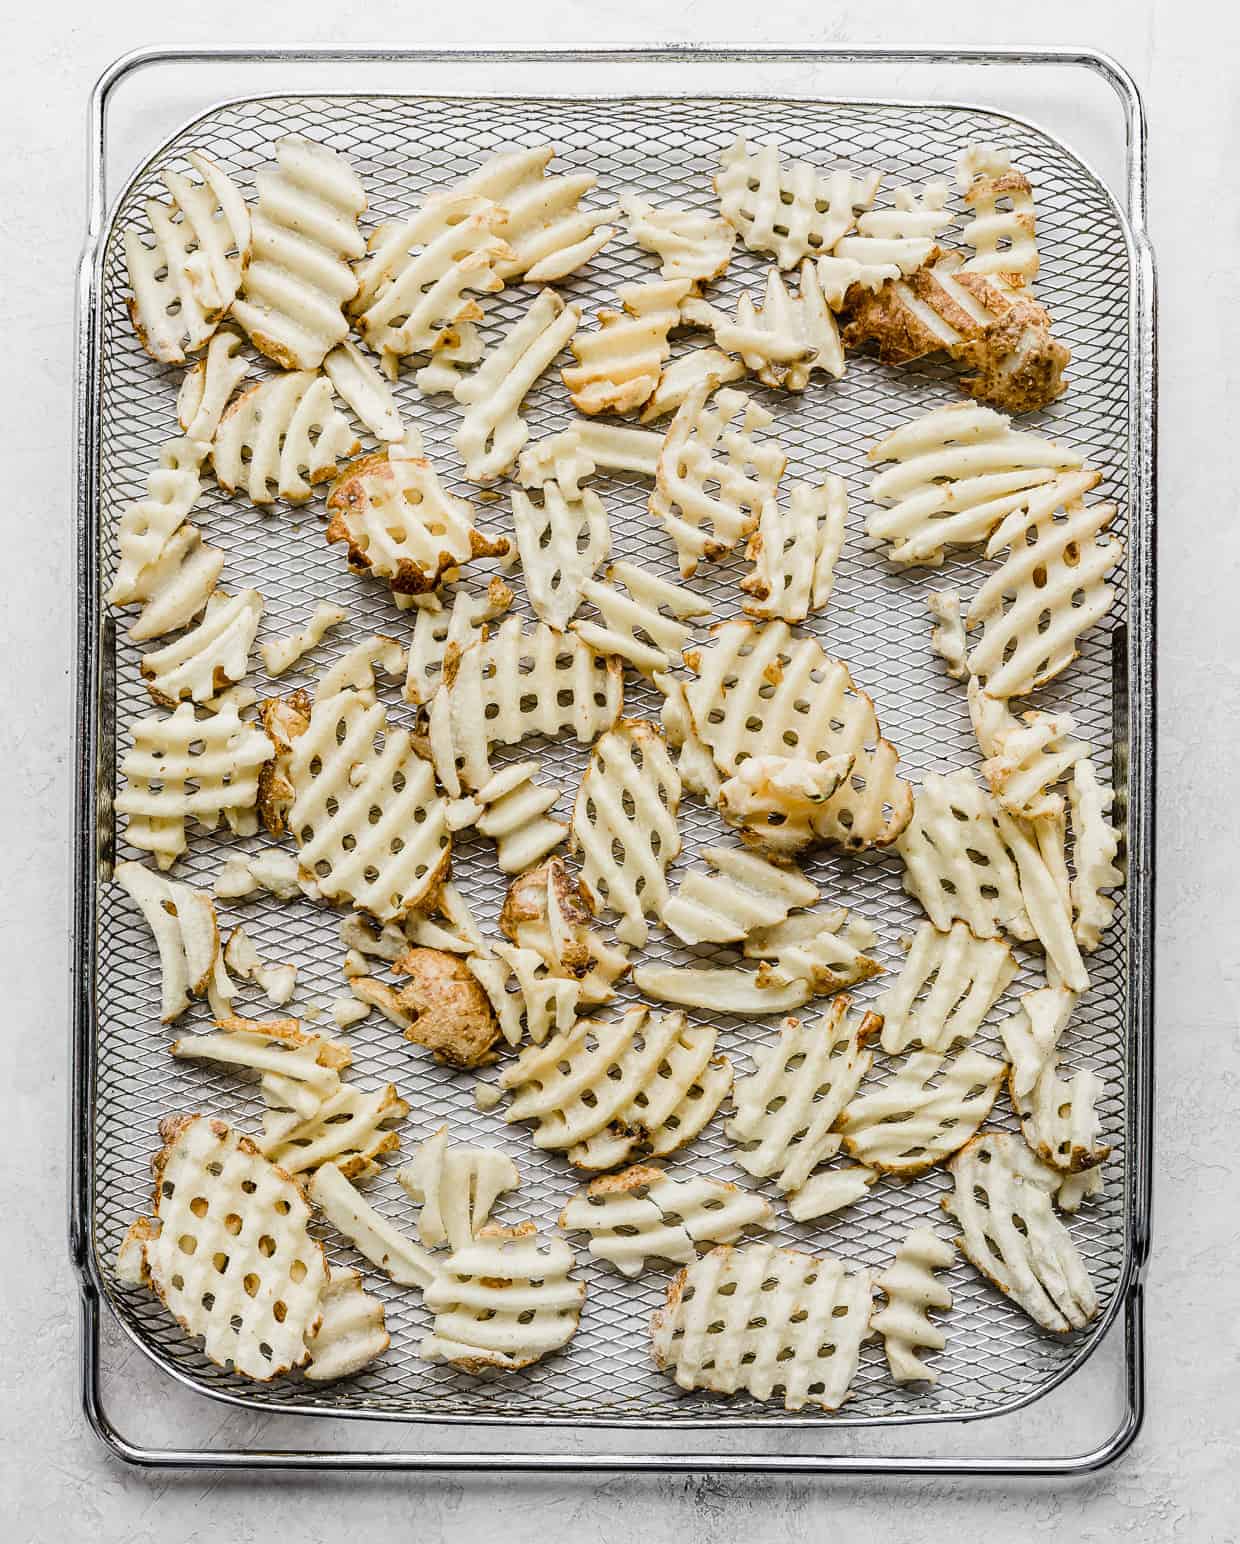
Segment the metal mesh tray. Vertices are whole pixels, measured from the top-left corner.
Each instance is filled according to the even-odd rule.
[[[323,1389],[290,1378],[256,1387],[209,1364],[152,1297],[118,1289],[113,1260],[127,1221],[147,1204],[156,1119],[170,1111],[203,1110],[255,1130],[262,1105],[255,1089],[224,1073],[172,1060],[158,1015],[158,966],[143,921],[107,877],[112,861],[135,856],[109,806],[133,719],[151,710],[133,647],[93,602],[82,626],[98,643],[101,688],[93,769],[98,807],[98,888],[93,890],[95,1019],[83,1196],[93,1273],[122,1325],[156,1361],[204,1391],[252,1407],[423,1420],[638,1425],[869,1425],[968,1418],[1014,1409],[1056,1384],[1090,1352],[1126,1287],[1134,1250],[1132,974],[1145,947],[1131,895],[1090,966],[1092,984],[1064,1044],[1068,1061],[1100,1075],[1102,1131],[1112,1147],[1105,1194],[1068,1223],[1095,1281],[1104,1312],[1091,1330],[1063,1340],[1045,1335],[960,1259],[947,1276],[955,1301],[933,1391],[892,1385],[877,1337],[866,1345],[851,1399],[838,1416],[794,1415],[748,1400],[683,1395],[649,1361],[647,1324],[669,1276],[655,1271],[632,1283],[577,1253],[589,1291],[579,1333],[564,1351],[518,1377],[470,1377],[416,1356],[429,1319],[418,1296],[366,1275],[386,1306],[392,1349],[360,1377]],[[706,208],[718,152],[735,134],[778,139],[792,157],[882,169],[881,206],[897,188],[949,174],[963,145],[983,139],[1007,150],[1037,188],[1041,269],[1037,290],[1073,351],[1069,393],[1045,414],[1023,420],[1077,447],[1104,475],[1099,492],[1119,502],[1118,532],[1127,536],[1137,479],[1133,425],[1133,251],[1123,218],[1102,184],[1049,134],[1005,115],[955,105],[711,98],[399,97],[278,95],[223,104],[186,126],[132,179],[108,225],[98,265],[98,574],[105,589],[115,561],[115,523],[173,430],[179,370],[159,369],[140,351],[127,317],[121,233],[160,188],[156,174],[195,146],[226,162],[246,189],[282,133],[303,132],[347,154],[370,195],[366,224],[408,213],[426,192],[453,181],[501,145],[552,142],[558,168],[594,171],[601,203],[630,188]],[[946,585],[971,595],[987,568],[973,553],[931,571],[898,572],[864,535],[868,448],[883,434],[930,406],[958,399],[949,367],[931,362],[896,371],[854,356],[843,379],[792,397],[745,383],[774,413],[794,478],[839,471],[850,488],[849,533],[829,609],[805,624],[872,695],[908,778],[977,763],[964,697],[928,649],[927,592]],[[277,687],[301,685],[346,644],[377,629],[407,639],[411,625],[381,584],[354,578],[323,538],[322,500],[263,514],[208,483],[195,520],[226,553],[225,585],[255,585],[267,600],[261,638],[290,632],[322,597],[347,605],[350,621]],[[355,1078],[367,1085],[392,1080],[413,1107],[403,1130],[405,1151],[440,1126],[510,1152],[522,1170],[522,1189],[501,1215],[549,1227],[583,1176],[472,1101],[473,1077],[435,1066],[375,1013],[352,1033]],[[1085,638],[1080,659],[1035,705],[1068,708],[1104,759],[1111,751],[1122,810],[1133,746],[1127,588],[1122,575],[1110,618]],[[882,1179],[859,1205],[817,1224],[795,1225],[776,1196],[777,1242],[881,1267],[911,1225],[936,1222],[948,1179],[941,1167],[911,1182]],[[244,923],[264,958],[296,960],[300,978],[292,1010],[327,1003],[340,988],[339,911],[318,904],[254,899],[220,905],[222,926]],[[807,865],[828,904],[845,904],[875,924],[889,974],[921,912],[902,892],[897,856],[820,854]],[[636,558],[674,579],[675,553],[645,511],[647,483],[620,475],[600,480],[616,557]],[[408,374],[397,389],[402,411],[453,491],[476,500],[449,439],[457,417],[449,398],[420,399]],[[559,290],[593,310],[623,282],[652,276],[654,261],[620,236]],[[454,847],[454,877],[485,926],[494,929],[506,883],[487,840],[468,832]],[[753,1184],[735,1166],[718,1117],[669,1168]],[[587,753],[559,742],[520,747],[512,755],[538,754],[567,816]],[[194,830],[173,876],[206,886],[237,842]],[[742,1075],[776,1024],[718,1015],[719,1043]],[[553,369],[525,402],[533,438],[564,424],[572,409]],[[720,619],[737,613],[742,563],[737,555],[694,579]],[[678,875],[722,832],[716,812],[686,797]],[[713,293],[726,308],[764,274],[765,261],[740,248]],[[1041,959],[1021,948],[1022,970],[976,1044],[1002,1055],[995,1024],[1019,992],[1041,982]],[[529,302],[522,286],[489,303],[483,335],[493,339]],[[367,1192],[395,1220],[410,1216],[391,1163]],[[711,952],[687,950],[655,925],[645,957],[679,962]],[[629,672],[625,713],[657,718],[658,700]],[[508,527],[507,498],[478,505],[483,524]],[[330,1229],[322,1236],[333,1261],[365,1266]],[[1017,1129],[1005,1094],[989,1124]],[[396,720],[409,715],[394,691],[385,697]],[[883,978],[856,991],[867,1002]],[[262,1013],[257,995],[237,1011]]]

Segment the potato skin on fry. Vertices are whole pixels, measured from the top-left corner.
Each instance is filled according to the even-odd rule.
[[[499,1025],[486,994],[461,958],[437,949],[420,947],[409,950],[395,963],[394,970],[411,978],[398,994],[400,1004],[412,1021],[404,1031],[406,1038],[430,1051],[437,1060],[457,1067],[472,1068],[492,1061],[491,1050],[499,1035]]]

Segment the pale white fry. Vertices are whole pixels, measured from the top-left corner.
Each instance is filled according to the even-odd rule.
[[[140,670],[151,696],[159,703],[173,708],[186,697],[200,704],[209,702],[220,692],[244,678],[249,668],[249,655],[263,612],[263,597],[252,588],[230,598],[217,590],[207,603],[205,615],[200,624],[169,645],[142,656]]]
[[[753,399],[729,388],[718,392],[711,407],[706,403],[716,383],[710,378],[686,396],[663,440],[649,502],[650,514],[664,526],[677,548],[682,576],[691,577],[702,560],[719,560],[757,526],[763,502],[775,492],[788,459],[778,442],[761,442],[754,436],[771,425],[773,417]]]
[[[1064,799],[1053,789],[1089,751],[1087,744],[1070,738],[1076,726],[1072,715],[1029,712],[1016,719],[1002,700],[988,696],[976,677],[969,677],[968,692],[970,714],[977,742],[985,758],[981,769],[999,806],[1010,814],[1034,822],[1063,816]]]
[[[315,705],[346,690],[354,690],[367,705],[376,701],[376,673],[394,678],[400,676],[406,669],[405,651],[397,640],[382,634],[373,634],[345,651],[320,676],[314,686],[313,699]]]
[[[927,598],[927,606],[935,620],[930,639],[932,649],[945,663],[948,677],[957,680],[965,680],[969,678],[966,660],[967,644],[961,608],[961,600],[957,591],[932,591]]]
[[[783,161],[776,144],[749,145],[742,136],[720,156],[721,170],[714,180],[723,216],[739,233],[750,251],[772,253],[782,268],[791,268],[804,258],[829,254],[840,238],[854,227],[857,213],[871,205],[881,177],[876,171],[858,178],[843,170],[827,173],[804,161]]]
[[[549,818],[547,813],[560,797],[556,787],[542,787],[534,780],[541,764],[537,761],[504,765],[474,796],[481,810],[475,821],[478,830],[496,842],[498,866],[503,873],[520,873],[538,863],[568,835],[569,823]]]
[[[1055,1194],[1056,1204],[1061,1211],[1074,1215],[1085,1200],[1095,1198],[1103,1192],[1104,1186],[1101,1166],[1080,1172],[1063,1176]]]
[[[685,943],[724,942],[747,938],[755,929],[771,927],[783,921],[791,910],[816,904],[819,890],[793,864],[773,861],[739,849],[707,847],[700,854],[710,872],[694,869],[684,876],[675,895],[664,905],[662,922]]]
[[[1073,930],[1066,862],[1063,852],[1063,817],[1042,820],[1032,827],[1000,810],[994,811],[999,834],[1016,861],[1023,902],[1034,936],[1041,942],[1048,958],[1048,971],[1054,969],[1063,985],[1078,993],[1087,990],[1090,981]]]
[[[725,822],[738,828],[743,841],[763,850],[790,856],[815,843],[814,819],[851,773],[855,758],[849,754],[834,755],[819,763],[800,756],[750,755],[721,783],[709,752],[702,748],[714,776],[713,797]]]
[[[335,477],[339,460],[356,452],[360,444],[347,419],[335,407],[331,384],[326,377],[310,370],[275,375],[247,389],[231,402],[219,423],[212,449],[212,463],[218,483],[230,494],[242,486],[254,505],[271,504],[277,496],[295,504],[311,499],[314,485]]]
[[[566,861],[555,857],[523,873],[511,883],[499,918],[502,932],[515,944],[538,955],[550,977],[570,980],[579,987],[578,1002],[586,1008],[613,1000],[616,982],[629,972],[626,948],[606,943],[591,927],[592,915],[581,881],[570,876]]]
[[[656,1166],[638,1164],[620,1173],[595,1180],[571,1198],[558,1219],[562,1230],[590,1233],[589,1255],[610,1263],[625,1277],[637,1278],[651,1259],[686,1264],[696,1258],[698,1243],[732,1243],[747,1228],[767,1228],[773,1223],[773,1210],[764,1198],[731,1184],[707,1178],[672,1179]]]
[[[812,1403],[826,1410],[836,1410],[848,1396],[868,1327],[872,1301],[872,1275],[866,1268],[849,1268],[830,1256],[819,1257],[762,1243],[720,1246],[680,1271],[669,1286],[666,1304],[651,1317],[651,1336],[655,1366],[672,1371],[679,1387],[733,1395],[742,1390],[763,1401],[782,1389],[785,1410],[795,1412]]]
[[[187,625],[203,611],[215,589],[224,563],[224,552],[205,543],[196,527],[185,522],[170,538],[158,559],[144,568],[135,587],[134,599],[144,602],[142,610],[127,635],[132,642],[147,641]]]
[[[452,394],[465,410],[453,441],[464,462],[466,476],[472,481],[491,482],[510,469],[529,436],[529,427],[519,413],[525,395],[572,337],[580,318],[579,307],[566,304],[553,290],[541,290],[518,321],[495,346],[484,355],[476,371],[459,379]]]
[[[1074,1011],[1078,995],[1062,987],[1046,987],[1022,994],[1018,1010],[1001,1024],[1000,1031],[1011,1066],[1009,1080],[1013,1098],[1025,1098],[1034,1088],[1044,1068],[1052,1062],[1056,1046]]]
[[[991,275],[1013,287],[1031,284],[1039,271],[1039,256],[1036,241],[1036,212],[1031,185],[1023,173],[1012,167],[1008,158],[990,145],[970,145],[961,156],[956,167],[956,182],[974,216],[965,224],[961,237],[975,252],[964,265],[965,270]]]
[[[573,621],[572,630],[594,650],[619,657],[650,678],[669,669],[692,635],[686,619],[710,615],[711,603],[695,593],[671,583],[634,564],[619,560],[608,569],[605,582],[590,580],[582,586],[583,597],[598,611],[602,622],[589,619]]]
[[[323,370],[336,392],[347,404],[366,429],[382,442],[397,442],[404,438],[406,431],[395,401],[387,384],[371,362],[350,340],[346,339],[325,356]]]
[[[293,633],[264,643],[260,649],[267,674],[276,677],[286,672],[320,644],[330,629],[339,625],[348,618],[345,608],[333,603],[319,601],[304,627]]]
[[[205,446],[212,444],[224,411],[235,390],[250,371],[250,362],[238,353],[243,341],[236,332],[227,329],[216,332],[211,338],[206,355],[186,372],[177,396],[177,418],[186,438]]]
[[[627,220],[628,237],[643,250],[659,256],[661,274],[666,279],[706,282],[720,276],[728,266],[736,237],[735,232],[725,220],[692,210],[669,205],[657,206],[637,195],[629,195],[620,202]]]
[[[852,1205],[864,1196],[877,1177],[873,1171],[863,1166],[846,1166],[838,1169],[816,1171],[787,1201],[788,1214],[797,1222],[812,1221]]]
[[[725,1123],[725,1131],[736,1147],[736,1162],[754,1177],[771,1179],[783,1193],[795,1193],[809,1181],[814,1170],[837,1154],[842,1142],[835,1128],[874,1060],[870,1045],[881,1029],[881,1017],[867,1011],[853,1018],[851,998],[843,994],[835,998],[819,1022],[813,1025],[789,1017],[781,1026],[778,1039],[755,1051],[753,1075],[736,1080],[733,1092],[735,1115]]]
[[[691,967],[640,965],[633,972],[633,984],[645,995],[660,1001],[711,1011],[759,1015],[788,1013],[802,1006],[814,993],[809,981],[797,978],[784,985],[762,984],[759,973],[736,967]]]
[[[484,357],[485,347],[480,333],[473,320],[465,320],[456,324],[442,334],[427,364],[415,372],[415,384],[420,394],[427,397],[453,393],[461,379],[462,366],[477,365]]]
[[[795,392],[804,391],[816,370],[837,379],[844,374],[845,363],[838,325],[824,297],[814,264],[807,259],[801,266],[799,294],[793,297],[777,267],[769,268],[761,306],[748,291],[740,295],[734,318],[730,318],[708,303],[696,298],[686,301],[682,309],[685,321],[712,329],[718,348],[740,357],[746,368],[767,386]]]
[[[663,434],[619,424],[581,419],[576,426],[582,449],[594,462],[597,468],[606,471],[627,471],[651,478],[655,477],[664,442]]]
[[[951,1059],[931,1052],[919,1052],[905,1058],[889,1081],[869,1093],[854,1097],[838,1119],[845,1146],[851,1157],[882,1173],[916,1175],[949,1157],[973,1137],[990,1112],[1008,1068],[1004,1062],[967,1049]]]
[[[349,263],[364,256],[365,244],[357,226],[367,201],[361,183],[344,157],[328,147],[296,135],[287,135],[275,143],[276,165],[262,167],[255,176],[258,198],[253,217],[253,254],[231,312],[259,350],[287,370],[311,371],[320,366],[329,350],[347,337],[348,327],[343,308],[357,293],[358,280]]]
[[[1091,760],[1086,758],[1076,761],[1069,789],[1075,873],[1071,888],[1071,899],[1075,914],[1074,933],[1081,947],[1090,953],[1098,948],[1103,931],[1110,925],[1117,902],[1102,892],[1125,884],[1124,873],[1115,865],[1120,839],[1120,829],[1107,818],[1115,796],[1111,786],[1100,781]]]
[[[383,1354],[390,1345],[383,1303],[363,1291],[361,1275],[357,1271],[337,1267],[330,1270],[330,1279],[320,1298],[321,1320],[318,1329],[305,1338],[311,1358],[303,1376],[310,1382],[328,1382],[355,1375]]]
[[[1007,553],[973,598],[966,617],[967,630],[982,629],[967,658],[970,672],[983,681],[988,695],[1001,698],[1023,695],[1055,677],[1077,657],[1079,637],[1107,613],[1114,593],[1105,576],[1123,559],[1123,541],[1105,531],[1117,511],[1113,503],[1084,504],[1081,496],[1098,482],[1100,474],[1086,470],[1032,491],[993,534],[985,551],[988,559]]]
[[[150,600],[167,571],[159,566],[174,537],[186,520],[201,492],[200,471],[205,452],[201,445],[184,438],[167,442],[159,451],[159,465],[147,477],[145,497],[128,504],[117,519],[118,560],[113,582],[105,597],[110,606],[123,607],[139,600]]]
[[[532,950],[507,944],[497,944],[468,959],[468,967],[485,992],[494,1009],[502,1034],[510,1046],[519,1046],[524,1036],[535,1044],[542,1044],[551,1032],[565,1034],[574,1024],[581,993],[580,984],[575,980],[553,975],[546,970],[541,956]]]
[[[692,350],[668,362],[665,366],[655,390],[642,407],[640,423],[649,423],[676,411],[693,390],[712,379],[720,386],[743,378],[746,372],[745,362],[715,347],[704,347]]]
[[[817,273],[824,297],[833,310],[838,313],[843,309],[851,290],[879,290],[888,280],[897,280],[901,277],[899,268],[895,263],[865,264],[856,260],[827,255],[817,259]]]
[[[985,541],[1009,514],[1025,505],[1031,488],[1059,483],[1056,479],[1083,466],[1080,453],[1034,432],[1013,430],[1010,418],[982,405],[961,403],[935,409],[898,428],[872,447],[867,458],[874,464],[896,463],[874,476],[869,489],[870,502],[879,506],[867,519],[867,534],[890,545],[889,558],[899,564],[939,566],[947,548]]]
[[[745,957],[759,959],[758,985],[782,987],[799,980],[808,983],[814,995],[826,995],[881,974],[884,968],[865,952],[877,944],[877,936],[871,924],[840,907],[824,911],[810,911],[794,915],[775,925],[753,931],[742,946]]]
[[[360,1253],[399,1286],[425,1288],[433,1280],[436,1268],[434,1260],[412,1239],[407,1237],[371,1205],[335,1163],[322,1163],[310,1179],[308,1190],[311,1199],[337,1230],[353,1243]]]
[[[133,227],[124,232],[125,258],[132,295],[127,305],[141,345],[152,358],[163,363],[179,363],[206,343],[233,302],[251,251],[251,219],[243,197],[223,168],[199,151],[191,150],[185,156],[199,180],[165,167],[161,175],[171,201],[147,200],[144,206],[154,240],[149,247]]]
[[[235,854],[227,859],[217,874],[213,888],[216,896],[223,899],[238,899],[249,895],[260,889],[265,890],[281,900],[291,899],[300,893],[297,861],[294,855],[280,850],[269,849],[251,854]]]
[[[663,699],[660,716],[668,744],[677,750],[677,768],[682,780],[682,789],[696,794],[711,804],[720,798],[721,784],[718,772],[711,754],[696,732],[688,706],[683,682],[665,673],[655,673],[652,678]]]
[[[887,1054],[900,1054],[916,1043],[922,1050],[946,1053],[958,1042],[969,1042],[979,1030],[983,1020],[1010,983],[1017,969],[1009,945],[1001,939],[977,939],[964,922],[956,921],[946,933],[924,922],[914,935],[905,964],[895,982],[875,1002],[875,1010],[884,1016],[882,1047]]]
[[[1017,1094],[1010,1076],[1009,1089],[1027,1143],[1042,1161],[1064,1174],[1075,1174],[1096,1170],[1110,1154],[1111,1148],[1098,1140],[1100,1120],[1095,1106],[1103,1091],[1102,1081],[1090,1068],[1080,1067],[1067,1079],[1061,1078],[1054,1051],[1041,1069],[1033,1086],[1025,1097]]]
[[[888,1365],[896,1383],[915,1381],[937,1382],[939,1374],[920,1359],[921,1352],[942,1350],[947,1342],[943,1332],[929,1317],[929,1310],[947,1311],[954,1303],[950,1290],[936,1279],[935,1273],[949,1268],[955,1260],[955,1248],[926,1227],[912,1229],[901,1244],[891,1264],[875,1279],[875,1285],[886,1297],[886,1306],[871,1315],[871,1327],[883,1336]]]
[[[581,484],[596,472],[596,463],[586,447],[582,425],[569,427],[528,445],[518,458],[518,480],[524,488],[540,488],[550,483],[557,483],[565,499],[575,501],[582,497]]]
[[[159,955],[161,978],[161,1023],[173,1022],[188,1006],[190,997],[206,995],[220,959],[219,937],[214,903],[207,894],[188,885],[172,882],[136,861],[117,863],[112,876],[139,908],[152,933]]]
[[[488,1367],[506,1371],[521,1370],[563,1346],[575,1334],[586,1293],[585,1282],[572,1279],[573,1252],[562,1239],[539,1235],[532,1220],[512,1229],[489,1224],[467,1245],[451,1253],[424,1294],[424,1304],[435,1316],[431,1332],[422,1339],[418,1353],[430,1362],[448,1362],[474,1374]]]
[[[610,530],[605,509],[598,495],[589,489],[581,490],[578,498],[569,498],[557,482],[543,484],[541,508],[523,491],[514,488],[511,494],[514,526],[527,595],[537,616],[548,625],[563,632],[581,603],[585,587],[610,553]]]
[[[968,1144],[950,1165],[956,1188],[940,1202],[962,1229],[956,1245],[978,1270],[1045,1330],[1062,1334],[1085,1327],[1098,1313],[1098,1301],[1087,1271],[1064,1224],[1054,1214],[1050,1197],[1060,1184],[1060,1175],[1037,1158],[1016,1135],[990,1132]]]
[[[451,672],[461,654],[468,646],[486,635],[484,625],[509,609],[514,599],[514,591],[498,576],[492,576],[484,594],[477,594],[462,586],[440,604],[419,606],[416,611],[404,691],[404,699],[416,705],[427,704],[442,680],[445,666]]]
[[[171,1054],[179,1059],[206,1061],[223,1066],[247,1069],[259,1073],[265,1090],[269,1086],[283,1089],[282,1079],[300,1085],[310,1097],[307,1108],[336,1092],[340,1085],[339,1071],[352,1061],[348,1046],[302,1031],[296,1020],[256,1021],[232,1018],[218,1021],[211,1032],[182,1036],[171,1046]]]
[[[760,620],[779,619],[792,623],[804,621],[811,612],[825,609],[832,592],[835,570],[844,542],[847,501],[843,478],[828,473],[821,487],[799,483],[789,485],[783,505],[774,494],[763,503],[758,527],[749,540],[745,556],[754,568],[739,584],[748,598],[741,603],[743,612]]]
[[[339,1088],[306,1116],[297,1110],[276,1107],[265,1112],[259,1150],[293,1175],[305,1173],[327,1163],[333,1163],[346,1179],[365,1178],[378,1172],[377,1158],[400,1147],[400,1136],[389,1126],[406,1118],[410,1108],[390,1084],[367,1092],[342,1080]]]
[[[560,373],[577,410],[590,416],[607,411],[623,413],[641,406],[655,390],[670,350],[669,331],[681,321],[681,305],[691,289],[688,280],[663,280],[651,283],[623,285],[616,291],[623,310],[600,309],[597,329],[577,332],[570,343],[578,365],[564,368]]]
[[[418,1146],[408,1164],[398,1170],[397,1179],[410,1198],[419,1205],[418,1232],[422,1244],[432,1249],[446,1243],[454,1251],[465,1247],[488,1221],[493,1207],[500,1195],[518,1188],[519,1173],[513,1160],[494,1149],[450,1144],[447,1125],[442,1127]]]
[[[575,801],[572,823],[572,846],[581,856],[582,879],[595,910],[620,916],[616,934],[625,944],[644,945],[648,934],[646,916],[663,916],[669,900],[665,872],[682,848],[676,819],[682,788],[662,733],[652,724],[638,720],[622,720],[596,743]]]
[[[895,277],[913,272],[928,259],[935,246],[935,238],[953,222],[945,207],[949,189],[945,181],[937,180],[925,184],[918,193],[910,188],[895,189],[892,209],[869,209],[857,218],[856,233],[842,236],[831,250],[834,259],[857,264],[869,287],[874,288],[874,276],[892,277],[889,270],[895,268]]]

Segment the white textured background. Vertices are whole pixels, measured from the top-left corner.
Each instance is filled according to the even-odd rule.
[[[1240,1117],[1240,852],[1236,764],[1240,743],[1240,539],[1233,455],[1240,331],[1240,205],[1235,192],[1240,12],[1220,0],[1043,0],[1038,6],[959,0],[951,6],[715,0],[552,0],[428,7],[380,0],[347,6],[316,0],[222,0],[185,12],[134,0],[8,5],[0,22],[0,107],[7,119],[0,183],[0,319],[6,587],[0,605],[0,716],[10,749],[0,762],[0,945],[8,1020],[0,1332],[0,1525],[11,1540],[126,1540],[412,1538],[606,1541],[817,1540],[824,1535],[997,1544],[1049,1535],[1074,1540],[1228,1541],[1240,1538],[1238,1189]],[[77,1406],[76,1290],[66,1256],[63,1198],[68,1016],[66,971],[72,554],[71,429],[72,278],[83,222],[85,101],[94,76],[121,51],[159,42],[533,43],[589,41],[1047,43],[1097,46],[1117,54],[1145,93],[1151,128],[1151,221],[1161,277],[1161,640],[1158,1061],[1160,1115],[1150,1319],[1150,1416],[1137,1446],[1109,1473],[1069,1485],[682,1479],[286,1479],[144,1476],[113,1464],[86,1429]],[[224,1406],[190,1407],[130,1349],[115,1346],[118,1408],[147,1439],[254,1440],[257,1426]],[[1046,1451],[1110,1429],[1101,1356],[1084,1397],[1069,1389],[1037,1411],[1031,1430]],[[967,1440],[991,1448],[1004,1436],[981,1428]],[[297,1426],[270,1440],[302,1440]]]

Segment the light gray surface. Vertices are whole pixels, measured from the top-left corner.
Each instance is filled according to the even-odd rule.
[[[93,76],[119,51],[155,41],[368,41],[427,43],[406,6],[371,4],[364,25],[304,1],[265,8],[225,3],[192,18],[134,4],[29,7],[4,22],[5,218],[0,230],[7,328],[4,375],[10,584],[3,621],[10,751],[5,768],[4,974],[11,1017],[9,1244],[6,1249],[0,1503],[15,1539],[58,1539],[71,1521],[99,1541],[227,1535],[240,1541],[294,1528],[309,1541],[387,1527],[428,1540],[505,1532],[514,1539],[811,1539],[828,1526],[906,1538],[1023,1539],[1056,1529],[1078,1539],[1234,1539],[1240,1494],[1234,1466],[1237,1344],[1235,1099],[1239,1082],[1235,791],[1238,560],[1233,481],[1213,423],[1233,421],[1237,221],[1228,178],[1236,141],[1232,87],[1224,72],[1240,26],[1231,12],[1199,5],[1045,4],[1027,21],[1023,6],[954,6],[928,17],[922,5],[842,6],[806,34],[803,7],[715,5],[682,7],[675,32],[698,40],[1084,42],[1115,51],[1145,89],[1152,127],[1152,229],[1161,265],[1163,313],[1162,643],[1159,1066],[1162,1091],[1151,1312],[1151,1416],[1139,1444],[1114,1472],[1070,1487],[682,1480],[270,1483],[146,1478],[111,1466],[84,1429],[76,1407],[75,1301],[64,1249],[62,1140],[65,1102],[68,669],[70,272],[80,237],[83,102]],[[435,41],[650,40],[666,30],[666,7],[632,0],[624,5],[485,7],[439,16]],[[118,1371],[150,1436],[182,1417],[180,1402],[131,1351]],[[1038,1415],[1048,1445],[1068,1445],[1085,1412],[1061,1400]],[[237,1439],[255,1435],[235,1414],[211,1406],[199,1418]]]

